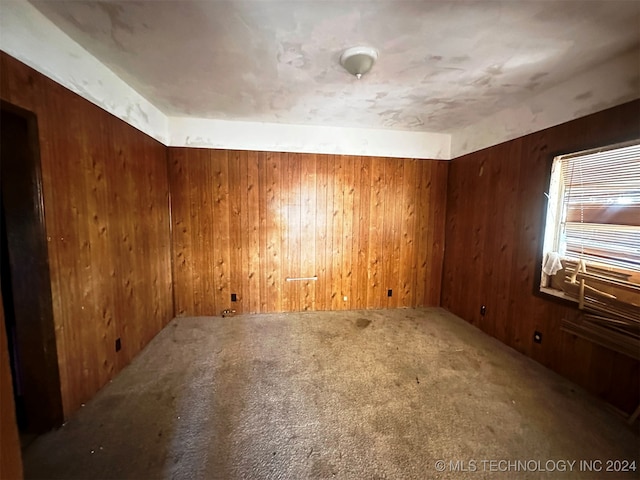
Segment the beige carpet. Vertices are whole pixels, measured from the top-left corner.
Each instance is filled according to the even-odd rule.
[[[394,310],[255,315],[230,318],[181,318],[173,320],[129,366],[61,429],[38,438],[24,453],[26,478],[219,479],[413,479],[436,478],[508,479],[517,478],[638,478],[638,473],[605,473],[607,460],[635,460],[638,467],[639,439],[619,417],[581,389],[441,309]],[[583,461],[589,461],[592,469],[604,471],[587,472]]]

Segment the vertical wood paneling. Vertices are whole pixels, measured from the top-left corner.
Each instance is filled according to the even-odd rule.
[[[52,164],[51,185],[68,183],[74,187],[68,189],[65,201],[58,200],[55,210],[59,209],[58,226],[59,237],[53,237],[49,247],[55,251],[56,258],[51,268],[52,278],[57,270],[61,274],[68,289],[61,300],[61,319],[64,326],[74,326],[74,319],[85,317],[85,310],[92,302],[91,277],[78,272],[88,272],[90,267],[89,246],[87,239],[88,223],[82,220],[90,218],[85,204],[86,186],[84,181],[81,177],[83,172],[81,134],[85,122],[81,117],[81,104],[76,97],[67,104],[62,96],[56,95],[54,104],[47,105],[49,111],[59,113],[69,108],[70,112],[66,117],[66,124],[72,133],[58,143],[57,134],[51,143],[52,150],[41,149],[43,174],[47,170],[45,166],[45,157],[50,155]],[[64,379],[68,382],[67,391],[62,387],[63,398],[74,396],[89,398],[89,392],[96,389],[97,377],[95,383],[89,377],[91,371],[95,369],[95,360],[91,351],[97,329],[89,322],[80,322],[73,328],[62,328],[62,334],[69,349],[59,351],[59,356],[66,351]],[[55,153],[72,151],[76,154],[66,158]],[[65,180],[58,175],[66,170]],[[48,195],[45,187],[45,209]],[[94,312],[87,311],[88,317]],[[61,385],[64,378],[61,374]]]
[[[192,236],[191,240],[196,248],[197,254],[191,257],[188,262],[192,278],[192,291],[194,310],[199,316],[213,311],[213,300],[212,295],[207,295],[207,290],[211,293],[211,287],[213,283],[213,277],[210,273],[213,267],[210,261],[211,250],[204,247],[214,242],[212,238],[205,238],[209,233],[209,229],[213,220],[210,198],[213,189],[204,188],[198,183],[190,184],[191,194],[189,198],[189,218],[188,222]],[[196,154],[205,160],[197,163],[197,168],[190,173],[196,177],[206,176],[211,179],[209,152],[200,149]]]
[[[544,231],[545,196],[551,162],[554,155],[578,151],[640,137],[640,101],[631,103],[539,132],[453,160],[449,168],[446,232],[446,249],[442,287],[442,305],[448,309],[514,348],[562,374],[627,412],[632,411],[640,401],[639,362],[561,331],[560,323],[563,318],[574,318],[578,309],[533,294],[539,282],[536,274]],[[543,333],[542,344],[532,343],[535,329]],[[480,305],[487,305],[486,316],[480,316]]]
[[[426,305],[440,305],[442,285],[443,267],[445,244],[446,201],[434,201],[430,200],[430,205],[433,215],[429,221],[429,226],[432,242],[429,256],[431,264],[431,275],[428,281],[426,299],[427,297]],[[448,174],[449,170],[447,162],[434,162],[430,164],[434,174],[432,181],[433,188],[430,199],[446,199],[447,191]]]
[[[232,308],[230,293],[241,293],[240,307],[243,312],[264,312],[394,307],[401,306],[438,305],[442,256],[442,215],[445,205],[447,162],[307,154],[218,151],[169,148],[169,161],[171,175],[176,304],[183,315],[220,314],[221,309]],[[199,298],[202,286],[208,283],[224,289],[224,294],[216,295],[214,312],[202,310]],[[318,281],[285,282],[286,277],[309,277],[318,275]],[[387,297],[387,288],[394,289],[393,297]],[[421,263],[420,270],[414,267],[417,258]],[[440,231],[432,232],[433,225],[439,225]]]
[[[368,308],[370,305],[368,298],[369,272],[368,264],[369,260],[369,244],[371,219],[370,214],[371,192],[371,159],[364,157],[360,157],[357,168],[360,170],[360,180],[358,184],[360,203],[358,222],[357,226],[358,230],[358,246],[357,267],[355,273],[357,277],[356,308]]]
[[[415,252],[415,257],[413,263],[416,269],[416,286],[415,290],[416,294],[416,304],[421,305],[426,304],[427,300],[427,291],[429,275],[430,261],[429,254],[433,240],[433,235],[429,228],[429,220],[432,213],[430,207],[429,199],[433,191],[431,184],[431,165],[421,162],[418,174],[418,220],[416,232],[418,247]]]
[[[336,215],[334,211],[334,196],[335,184],[334,180],[335,156],[331,155],[324,156],[326,163],[327,187],[326,194],[327,198],[326,207],[326,223],[325,228],[327,237],[325,263],[326,278],[324,279],[325,287],[324,291],[326,310],[333,310],[337,295],[335,291],[334,264],[335,248],[339,240],[333,237],[334,223],[336,220]]]
[[[342,219],[342,261],[339,268],[342,273],[341,277],[341,297],[347,296],[347,301],[342,300],[343,309],[350,309],[355,308],[355,293],[353,282],[353,276],[354,262],[353,257],[354,229],[353,219],[354,211],[354,196],[355,192],[354,177],[354,162],[353,157],[347,156],[340,156],[341,166],[342,192],[340,215]]]
[[[368,251],[368,270],[367,303],[373,308],[382,308],[382,290],[384,282],[384,274],[382,252],[384,244],[384,200],[385,182],[384,159],[373,158],[371,162],[370,214],[370,221]]]
[[[231,248],[229,231],[230,227],[229,171],[229,167],[227,151],[211,150],[211,162],[213,179],[212,212],[210,227],[214,242],[214,248],[210,251],[210,257],[206,259],[213,264],[214,272],[213,292],[214,302],[213,308],[209,315],[219,314],[223,309],[230,305],[230,278]]]
[[[247,152],[233,151],[228,153],[229,185],[229,234],[230,250],[229,275],[230,293],[237,294],[237,302],[231,306],[239,313],[244,312],[243,303],[245,283],[242,279],[247,277],[243,267],[243,231],[242,220],[246,213],[243,207],[243,202],[246,206],[246,194],[247,190],[246,179],[247,166],[246,159]]]
[[[146,268],[146,272],[143,278],[139,283],[142,291],[137,292],[141,300],[140,304],[144,307],[146,321],[138,322],[142,327],[143,334],[138,340],[138,347],[141,351],[173,316],[173,301],[171,277],[171,245],[169,212],[170,214],[167,168],[167,153],[165,145],[155,142],[145,142],[143,146],[143,155],[144,161],[140,163],[141,176],[145,178],[145,189],[140,198],[142,209],[142,222],[143,228],[139,230],[141,237],[141,243],[151,257],[160,259],[168,258],[168,262],[156,261],[149,261],[145,256],[139,255]],[[156,222],[159,216],[163,216],[163,226],[158,226]],[[158,168],[147,168],[146,166],[158,161]],[[169,311],[167,316],[167,307]]]
[[[315,310],[330,310],[331,307],[330,298],[327,294],[330,284],[331,271],[329,264],[331,257],[330,251],[331,245],[331,239],[328,233],[329,215],[328,216],[329,192],[329,186],[330,182],[328,157],[325,155],[316,155],[316,211],[314,219],[316,224],[316,250],[315,267],[318,278],[315,290]]]
[[[351,286],[350,284],[351,291],[350,296],[352,309],[359,308],[364,308],[362,305],[362,296],[359,287],[359,283],[360,279],[358,274],[359,256],[361,239],[360,238],[360,228],[359,224],[362,214],[361,190],[360,186],[362,173],[361,168],[361,157],[357,156],[350,156],[352,177],[349,197],[352,205],[351,216],[351,224],[350,228],[352,233],[351,252],[350,278]]]
[[[300,180],[301,188],[300,192],[301,200],[300,220],[301,224],[300,249],[301,259],[301,276],[310,277],[317,275],[316,266],[316,246],[317,228],[315,216],[316,208],[316,196],[317,192],[316,179],[316,156],[312,154],[300,158],[301,173]],[[304,281],[301,284],[301,310],[315,310],[315,294],[316,282],[310,281]]]
[[[341,267],[343,262],[344,248],[343,228],[344,186],[342,174],[343,174],[342,156],[333,156],[331,176],[333,183],[333,196],[331,205],[332,225],[332,230],[331,234],[333,247],[330,251],[332,263],[331,306],[331,310],[341,310],[345,308],[344,294],[342,288],[342,282],[345,272]]]
[[[243,216],[243,232],[246,233],[247,241],[243,243],[243,248],[248,250],[242,254],[246,255],[247,267],[247,273],[243,278],[247,285],[247,289],[249,293],[249,303],[244,303],[243,311],[254,312],[260,311],[261,307],[260,282],[260,230],[261,230],[259,193],[260,193],[259,182],[259,155],[255,152],[247,152],[247,185],[245,190],[242,190],[243,194],[246,190],[246,215]]]
[[[174,218],[172,232],[174,274],[174,283],[183,285],[184,290],[180,296],[175,297],[176,316],[185,316],[188,308],[192,312],[195,304],[193,295],[194,289],[191,265],[192,257],[189,252],[193,250],[192,240],[190,205],[190,193],[191,195],[189,176],[190,169],[186,166],[186,150],[175,150],[170,160],[169,167],[169,176],[171,184],[171,203],[186,206],[186,213],[178,218]]]
[[[258,177],[259,193],[258,197],[259,219],[259,225],[258,229],[259,237],[259,246],[257,254],[258,266],[257,276],[259,280],[259,308],[258,312],[268,312],[272,306],[268,305],[269,293],[273,295],[273,291],[268,293],[267,282],[272,280],[269,276],[267,269],[268,252],[266,248],[267,242],[267,233],[268,227],[272,228],[267,218],[269,196],[273,205],[273,187],[270,191],[267,187],[268,170],[273,167],[269,166],[266,161],[267,154],[261,151],[258,155]],[[174,213],[181,214],[180,205],[172,205],[172,216]],[[174,291],[175,291],[178,284],[174,284]],[[171,155],[171,148],[168,153]]]
[[[408,307],[412,305],[415,297],[414,283],[415,279],[414,251],[415,233],[416,205],[416,184],[417,160],[406,160],[404,167],[404,176],[405,180],[402,184],[402,198],[400,216],[401,221],[400,240],[400,257],[399,266],[400,268],[399,277],[401,281],[397,288],[398,304],[402,307]]]
[[[388,255],[385,263],[386,269],[386,282],[385,291],[392,290],[392,297],[387,296],[386,308],[397,308],[400,294],[400,281],[402,236],[402,218],[404,171],[404,164],[407,160],[393,160],[388,162],[388,167],[392,177],[388,177],[388,182],[387,197],[385,204],[390,207],[385,217],[390,223],[389,233],[387,243],[391,250]]]
[[[113,319],[114,299],[107,295],[99,295],[103,290],[100,285],[105,285],[108,293],[114,292],[117,287],[115,273],[109,264],[109,257],[114,254],[108,234],[110,219],[108,175],[102,152],[109,149],[108,140],[108,133],[101,124],[89,124],[93,130],[90,143],[86,137],[83,146],[83,155],[90,160],[86,163],[84,184],[90,186],[86,196],[86,205],[91,219],[88,231],[88,243],[90,247],[91,265],[97,266],[96,274],[92,275],[89,289],[92,295],[90,306],[84,308],[91,308],[90,314],[98,323],[95,333],[98,337],[90,345],[98,350],[97,358],[102,360],[101,364],[95,366],[95,384],[91,387],[96,391],[112,377],[116,367],[114,357],[111,353],[117,337],[116,325]],[[83,120],[90,123],[90,117]],[[109,251],[109,256],[103,253]]]
[[[493,274],[486,284],[487,292],[491,297],[489,303],[496,306],[486,315],[488,332],[505,343],[509,335],[509,324],[496,320],[507,317],[509,309],[510,284],[508,275],[503,275],[504,271],[512,271],[515,254],[513,243],[508,240],[514,236],[518,230],[517,219],[517,202],[510,202],[499,209],[491,208],[487,210],[490,212],[488,225],[489,231],[501,233],[490,237],[488,257],[496,260],[491,267]],[[490,162],[488,166],[492,183],[490,205],[494,205],[504,198],[513,198],[517,194],[518,184],[509,180],[519,175],[519,163],[511,160],[519,155],[519,143],[506,146],[507,150],[501,156],[504,160],[500,162]]]
[[[192,194],[189,205],[190,228],[193,233],[192,241],[197,247],[197,254],[191,258],[190,267],[193,277],[193,294],[195,310],[198,315],[211,315],[215,313],[215,288],[216,268],[214,257],[217,246],[215,232],[215,218],[213,214],[214,209],[213,198],[215,192],[219,185],[215,185],[214,170],[217,166],[213,164],[209,150],[199,150],[195,153],[202,161],[195,163],[196,169],[191,173],[197,178],[210,178],[210,185],[203,185],[199,183],[191,184]]]
[[[429,292],[428,298],[431,299],[426,303],[440,305],[440,300],[442,296],[442,273],[444,261],[444,253],[446,245],[445,229],[447,209],[446,201],[440,201],[441,198],[447,199],[447,185],[449,177],[449,162],[438,162],[433,165],[436,173],[435,180],[435,186],[431,200],[434,205],[434,215],[431,229],[434,233],[433,240],[433,248],[431,258],[433,265],[431,272]]]
[[[0,93],[3,100],[34,113],[37,117],[53,309],[64,415],[68,417],[133,358],[140,350],[173,316],[166,147],[2,52]],[[115,340],[120,337],[123,349],[115,353]],[[193,272],[181,276],[188,283]],[[185,186],[190,184],[187,179],[181,178]]]
[[[301,184],[301,168],[300,161],[294,154],[286,154],[286,168],[282,170],[282,184],[278,186],[284,200],[281,207],[286,213],[286,219],[283,224],[278,224],[274,230],[274,236],[280,234],[286,243],[286,256],[282,258],[282,270],[274,275],[274,282],[281,283],[283,277],[300,277],[305,276],[301,270]],[[298,281],[286,282],[288,294],[286,303],[282,305],[276,305],[275,310],[301,311],[301,290],[302,282]]]
[[[266,260],[266,289],[262,294],[266,297],[266,311],[281,311],[283,307],[283,293],[285,304],[290,305],[292,301],[292,294],[293,285],[284,281],[285,277],[289,276],[291,268],[295,268],[295,261],[291,266],[285,261],[289,253],[289,232],[295,235],[295,227],[289,226],[288,222],[291,214],[291,221],[295,222],[289,206],[291,199],[282,194],[289,191],[284,186],[285,182],[291,181],[285,176],[287,171],[283,168],[289,163],[286,155],[281,161],[276,154],[269,152],[266,156],[266,190],[267,198],[265,204],[266,232],[264,249]]]

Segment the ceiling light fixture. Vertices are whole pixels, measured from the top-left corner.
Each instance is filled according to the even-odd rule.
[[[350,74],[354,75],[359,79],[365,74],[370,71],[378,57],[378,52],[374,49],[370,47],[361,46],[357,46],[348,49],[343,52],[340,58],[340,63]]]

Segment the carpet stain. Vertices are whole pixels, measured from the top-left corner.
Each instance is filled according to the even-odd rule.
[[[311,478],[328,478],[335,477],[337,473],[338,469],[330,462],[324,459],[314,460],[311,471]]]
[[[356,322],[356,326],[361,329],[367,328],[371,323],[371,320],[364,318],[358,318]]]

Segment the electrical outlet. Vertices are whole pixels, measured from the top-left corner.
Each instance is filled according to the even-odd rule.
[[[233,302],[237,302],[237,294],[233,293],[231,295],[231,301]]]
[[[485,316],[486,312],[486,305],[482,305],[480,311],[481,316]]]
[[[387,297],[392,297],[392,289],[388,289],[387,295],[389,296]]]
[[[118,337],[115,341],[115,351],[118,352],[121,350],[121,339],[119,338]]]
[[[537,331],[535,331],[534,334],[533,339],[535,343],[541,344],[542,340],[542,333]]]

